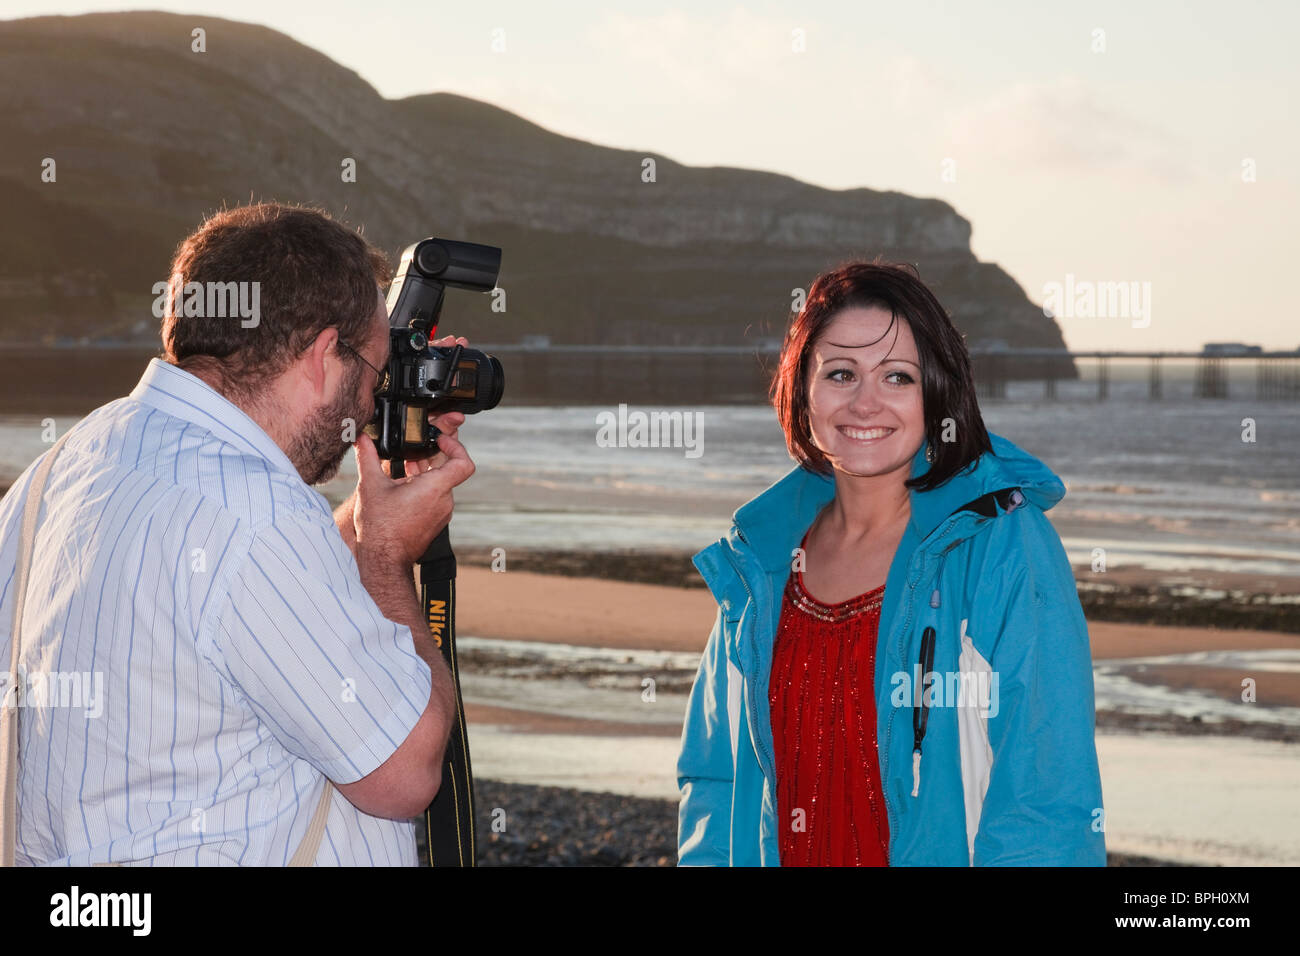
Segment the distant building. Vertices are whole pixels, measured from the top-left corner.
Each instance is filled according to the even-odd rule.
[[[1234,342],[1223,342],[1219,343],[1207,343],[1203,346],[1202,355],[1207,356],[1239,356],[1260,354],[1263,350],[1261,346]]]

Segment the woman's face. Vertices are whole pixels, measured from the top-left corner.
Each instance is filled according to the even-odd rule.
[[[884,475],[900,470],[909,478],[911,461],[925,440],[919,358],[909,323],[879,307],[849,307],[837,313],[814,344],[809,360],[808,403],[812,439],[838,472],[865,477]]]

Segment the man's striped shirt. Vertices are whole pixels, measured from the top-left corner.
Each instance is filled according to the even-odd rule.
[[[368,594],[323,496],[305,484],[283,451],[250,417],[195,376],[154,358],[130,396],[101,407],[77,424],[55,463],[43,499],[27,593],[19,682],[25,694],[20,714],[18,863],[82,865],[108,861],[166,865],[284,865],[300,844],[328,777],[337,783],[355,782],[380,766],[403,742],[429,703],[430,669],[415,653],[409,628],[387,620]],[[335,790],[318,865],[416,865],[413,823],[367,816]],[[0,665],[8,670],[19,528],[33,463],[0,503]]]

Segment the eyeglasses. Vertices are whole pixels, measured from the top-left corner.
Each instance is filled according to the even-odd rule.
[[[385,377],[385,373],[377,368],[362,356],[360,352],[340,337],[337,341],[339,345],[346,348],[360,359],[365,365],[373,370],[376,374],[376,390],[378,390]]]

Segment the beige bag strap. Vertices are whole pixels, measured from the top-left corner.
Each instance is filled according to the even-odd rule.
[[[44,488],[56,457],[69,436],[71,431],[64,434],[46,454],[37,468],[28,490],[23,514],[14,582],[14,610],[11,631],[11,655],[7,676],[10,683],[0,708],[0,749],[4,752],[0,760],[4,775],[0,787],[0,865],[10,867],[15,866],[17,818],[17,778],[19,699],[19,668],[21,653],[21,626],[37,522]]]
[[[314,867],[316,855],[324,835],[334,786],[330,780],[326,778],[323,794],[301,843],[288,865],[292,867]]]
[[[44,489],[56,457],[69,436],[70,430],[59,439],[39,464],[28,489],[23,513],[14,583],[14,608],[11,636],[12,642],[8,678],[10,683],[0,704],[0,846],[0,866],[11,867],[15,865],[17,821],[17,791],[19,666],[21,658],[21,627],[37,523]],[[303,839],[288,866],[312,866],[324,834],[334,786],[327,777],[323,794]]]

